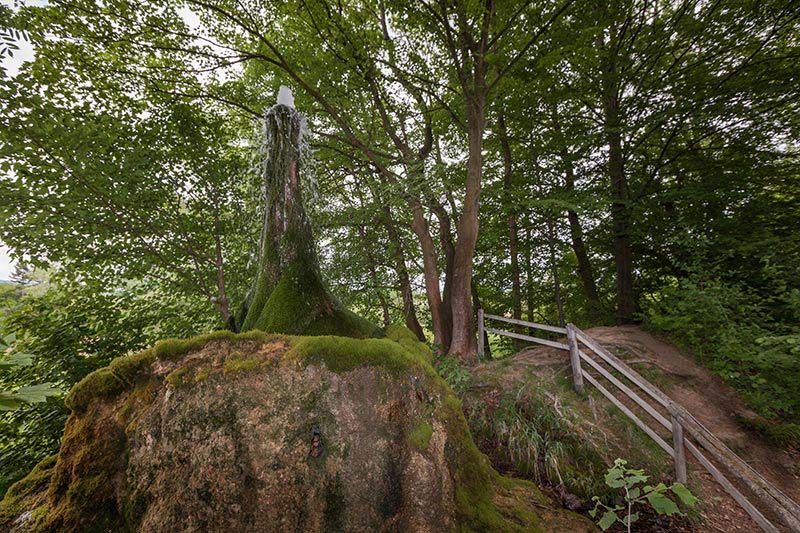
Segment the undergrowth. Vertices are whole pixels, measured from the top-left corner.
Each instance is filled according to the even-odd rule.
[[[800,329],[773,321],[765,307],[754,302],[759,301],[740,288],[713,281],[701,281],[692,277],[656,294],[644,307],[645,325],[650,329],[666,335],[677,346],[695,355],[700,362],[714,371],[739,392],[747,404],[764,419],[746,422],[780,447],[800,446]]]
[[[467,410],[471,429],[477,442],[484,451],[488,452],[497,466],[516,475],[530,479],[543,486],[559,485],[584,498],[607,491],[601,479],[607,464],[590,443],[591,439],[581,432],[578,416],[569,405],[561,403],[557,410],[541,392],[535,392],[529,395],[503,398],[495,408],[481,404],[469,404]]]

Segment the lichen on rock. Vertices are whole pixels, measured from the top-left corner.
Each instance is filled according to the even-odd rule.
[[[422,354],[394,340],[222,333],[184,341],[169,341],[127,361],[119,361],[78,387],[80,395],[71,394],[74,407],[57,460],[42,465],[14,487],[0,506],[0,530],[62,531],[549,531],[568,520],[590,527],[569,512],[552,510],[543,522],[541,508],[551,505],[533,485],[499,476],[474,445],[457,399]],[[93,384],[105,385],[112,368],[126,376],[124,384],[87,394]],[[311,451],[315,431],[322,444],[318,458]]]

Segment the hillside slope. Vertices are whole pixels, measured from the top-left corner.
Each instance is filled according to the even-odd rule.
[[[510,358],[481,365],[474,373],[474,383],[465,400],[469,420],[479,446],[492,457],[498,467],[527,473],[545,485],[549,482],[558,491],[578,494],[585,508],[590,497],[603,492],[602,482],[591,481],[616,457],[627,458],[635,467],[642,467],[655,478],[669,483],[672,478],[671,459],[621,413],[587,384],[590,394],[585,400],[572,393],[568,356],[565,351],[539,346],[526,349]],[[800,464],[796,452],[779,449],[748,429],[742,422],[755,417],[738,395],[717,376],[665,341],[634,326],[592,328],[587,332],[688,410],[739,455],[795,501],[800,501]],[[689,485],[701,498],[700,520],[677,522],[664,530],[729,531],[758,531],[756,524],[714,481],[702,467],[690,461]],[[524,447],[519,444],[531,432],[537,433],[540,442],[549,440],[549,444]],[[540,465],[530,465],[531,451],[546,458],[536,458]],[[547,461],[558,464],[557,473],[547,466]],[[525,417],[532,420],[524,427]],[[549,409],[550,415],[541,415]]]

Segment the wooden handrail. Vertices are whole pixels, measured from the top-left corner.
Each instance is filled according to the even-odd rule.
[[[794,530],[800,531],[800,506],[790,499],[732,451],[683,407],[674,402],[621,360],[612,354],[584,332],[577,330],[578,339],[611,366],[622,374],[667,409],[672,416],[680,420],[680,425],[737,478],[741,481],[790,527]],[[739,504],[744,497],[737,490],[735,494],[729,490],[730,484],[727,480],[720,482],[719,478],[725,479],[719,471],[713,472],[707,467],[711,463],[706,459],[702,460],[698,459]],[[748,506],[742,506],[765,531],[777,531],[759,512],[757,516],[750,511],[756,509],[748,502]],[[663,425],[675,431],[662,415],[655,415],[652,408],[646,408],[634,397],[628,394],[629,388],[619,387],[619,381],[615,382],[609,379]],[[685,441],[687,449],[699,451],[689,441]],[[586,359],[597,371],[599,366],[587,356]],[[600,372],[608,379],[611,374]],[[680,471],[680,467],[676,464],[676,471]]]
[[[666,418],[632,390],[619,380],[590,357],[582,351],[579,351],[582,360],[586,362],[599,373],[613,384],[646,411],[650,415],[654,418],[663,426],[668,429],[672,429],[672,424]]]
[[[631,411],[611,393],[606,389],[590,374],[584,371],[582,376],[596,388],[610,401],[618,408],[624,412],[636,425],[646,433],[663,449],[672,457],[674,457],[674,452],[672,447],[662,438]]]
[[[580,330],[575,331],[579,340],[603,359],[611,366],[618,371],[657,401],[663,406],[668,408],[673,403],[672,400],[646,380],[639,374],[617,357],[612,354],[593,339]]]
[[[488,332],[517,339],[524,340],[564,350],[568,350],[568,346],[566,344],[539,338],[497,329],[485,327],[484,330]]]
[[[567,332],[566,328],[531,322],[494,315],[484,313],[484,318],[487,319],[496,320],[522,326],[564,334]]]
[[[754,506],[684,434],[694,438],[701,446],[749,489],[774,513],[793,530],[800,531],[800,505],[793,501],[737,455],[682,406],[674,402],[665,394],[594,339],[570,323],[563,328],[487,314],[482,309],[478,311],[479,354],[483,354],[483,333],[488,332],[569,351],[575,389],[579,393],[583,393],[583,380],[588,381],[672,457],[675,462],[676,479],[683,482],[686,478],[685,450],[689,451],[698,461],[764,531],[778,533],[778,529]],[[581,368],[582,361],[615,386],[672,434],[673,446],[669,444],[590,374]],[[567,335],[567,344],[513,332],[485,327],[485,319],[498,321]],[[670,415],[669,419],[608,370],[597,360],[581,350],[578,341],[583,344],[602,361],[621,374],[664,408]]]

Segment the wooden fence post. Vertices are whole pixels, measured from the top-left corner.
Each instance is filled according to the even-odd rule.
[[[580,361],[579,349],[574,325],[570,323],[566,325],[567,333],[567,339],[569,348],[573,379],[573,383],[574,389],[577,393],[582,394],[584,390],[583,378]]]
[[[685,484],[687,481],[687,471],[685,451],[685,444],[683,427],[678,417],[673,413],[671,417],[672,425],[673,444],[674,454],[675,474],[677,482]]]
[[[482,308],[479,308],[478,311],[478,357],[479,361],[483,359],[484,347],[484,312]]]

